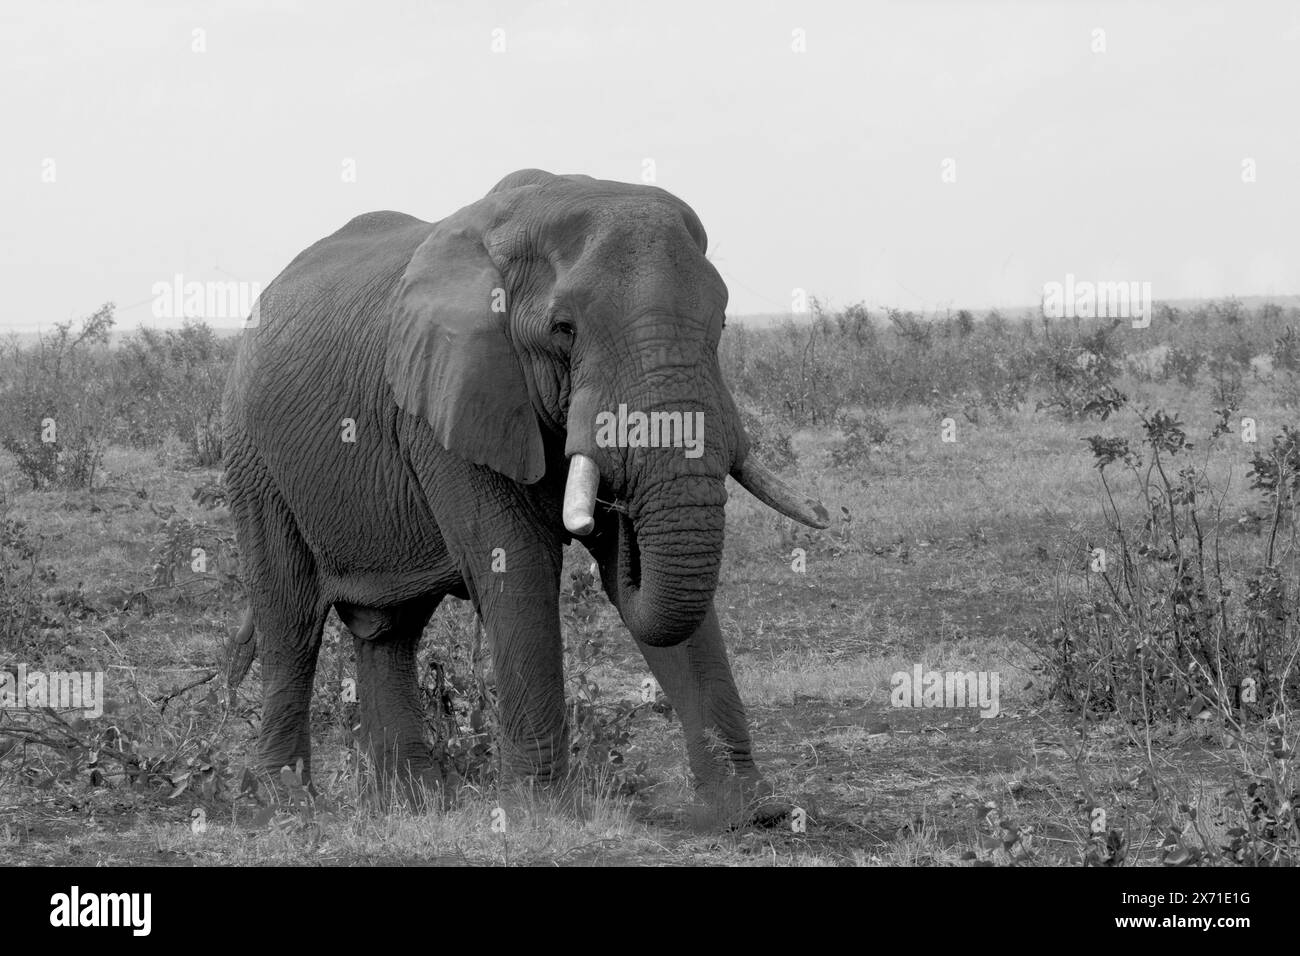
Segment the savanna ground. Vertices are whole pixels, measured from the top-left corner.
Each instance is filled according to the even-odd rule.
[[[722,360],[765,460],[829,506],[833,527],[817,534],[790,524],[732,485],[718,608],[761,765],[780,797],[801,810],[807,827],[727,828],[693,798],[680,731],[633,644],[589,575],[583,549],[568,549],[562,605],[576,781],[563,794],[497,793],[492,749],[493,697],[489,655],[469,605],[448,599],[430,624],[422,649],[429,721],[464,785],[447,811],[378,810],[365,796],[367,772],[355,753],[356,705],[347,698],[352,640],[331,615],[312,700],[316,795],[308,795],[286,769],[274,803],[242,769],[252,755],[261,704],[257,666],[232,700],[225,693],[226,645],[244,609],[235,541],[223,497],[213,408],[229,346],[200,329],[107,344],[106,325],[0,353],[7,436],[0,469],[0,666],[105,672],[105,716],[0,709],[0,856],[12,864],[299,864],[1184,865],[1286,864],[1295,862],[1296,605],[1295,494],[1300,488],[1300,412],[1300,309],[1227,303],[1160,311],[1149,330],[1102,322],[1022,323],[962,313],[932,322],[852,308],[775,330],[727,330]],[[891,675],[923,670],[997,672],[1000,713],[891,706]],[[52,416],[64,438],[40,443],[41,422]]]

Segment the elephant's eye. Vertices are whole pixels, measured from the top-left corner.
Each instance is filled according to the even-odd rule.
[[[566,320],[561,320],[557,319],[552,322],[551,329],[552,334],[571,338],[574,334],[574,328],[572,324]]]

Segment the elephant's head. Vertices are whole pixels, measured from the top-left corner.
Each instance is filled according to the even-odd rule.
[[[600,558],[605,586],[633,634],[650,645],[672,645],[690,636],[710,606],[722,554],[726,474],[778,511],[813,527],[827,526],[823,506],[792,491],[747,456],[748,442],[716,359],[727,297],[725,284],[705,256],[706,234],[692,209],[662,189],[526,170],[508,176],[483,199],[439,223],[413,255],[395,295],[386,371],[399,406],[426,418],[443,447],[525,484],[539,480],[561,447],[569,462],[563,516],[569,532],[586,536]],[[597,508],[597,498],[618,506]]]

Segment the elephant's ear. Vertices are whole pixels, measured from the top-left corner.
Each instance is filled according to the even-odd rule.
[[[509,338],[504,283],[476,233],[460,224],[444,223],[437,226],[412,257],[393,300],[385,374],[400,408],[426,419],[440,444],[450,451],[525,484],[537,481],[545,471],[543,440],[520,364]]]

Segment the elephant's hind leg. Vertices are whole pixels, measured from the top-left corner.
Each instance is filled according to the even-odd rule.
[[[311,753],[310,726],[310,699],[327,606],[322,603],[312,554],[301,538],[291,514],[267,482],[259,482],[252,493],[237,494],[231,499],[244,561],[263,688],[263,711],[258,747],[258,764],[270,774],[302,761],[305,781],[310,779]],[[248,480],[246,474],[238,475],[241,484]]]
[[[380,612],[340,605],[337,609],[353,633],[356,653],[362,742],[370,758],[373,781],[384,796],[396,790],[420,802],[435,789],[444,786],[445,780],[425,735],[423,702],[417,674],[417,650],[423,630],[438,602],[434,599],[423,599],[394,610]]]
[[[304,781],[309,782],[311,766],[310,705],[313,681],[325,615],[301,616],[286,612],[281,608],[263,609],[257,627],[259,632],[264,704],[259,746],[259,762],[264,770],[272,772],[284,766],[294,767],[302,760]]]

